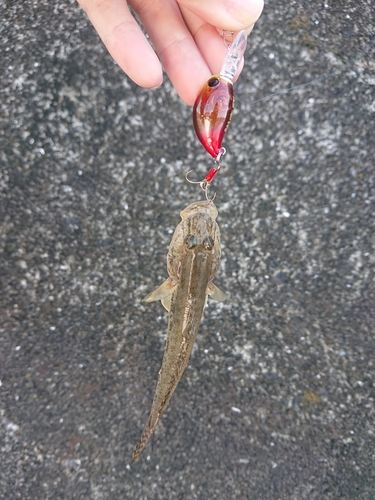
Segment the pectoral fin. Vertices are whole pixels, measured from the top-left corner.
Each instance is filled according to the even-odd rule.
[[[170,313],[171,305],[172,294],[169,294],[168,296],[162,299],[161,298],[161,302],[165,309]]]
[[[171,296],[173,290],[177,283],[170,278],[169,278],[164,282],[152,292],[143,299],[144,302],[151,302],[161,300],[162,304],[168,311],[170,310]]]
[[[227,297],[227,295],[223,292],[215,285],[211,282],[208,285],[207,290],[207,294],[210,295],[211,298],[219,302],[223,302]]]

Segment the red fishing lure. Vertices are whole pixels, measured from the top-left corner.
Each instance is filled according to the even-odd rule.
[[[211,76],[209,80],[204,85],[195,102],[193,110],[193,122],[196,134],[202,145],[215,160],[215,165],[208,173],[203,182],[206,188],[213,179],[219,169],[225,150],[222,146],[222,142],[230,121],[234,106],[233,80],[246,48],[247,36],[245,31],[240,31],[228,48],[228,53],[221,70],[219,74]]]
[[[222,141],[226,130],[229,124],[233,109],[234,97],[232,81],[219,75],[213,75],[206,83],[197,98],[194,107],[193,120],[195,131],[199,139],[203,146],[211,155],[215,160],[217,158],[219,151],[222,146]]]

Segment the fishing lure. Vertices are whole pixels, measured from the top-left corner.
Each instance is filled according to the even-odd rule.
[[[206,191],[209,185],[221,167],[222,158],[226,151],[222,144],[224,136],[229,124],[234,107],[234,102],[233,81],[246,48],[247,40],[246,32],[244,30],[239,32],[234,39],[232,44],[228,45],[228,53],[219,74],[211,76],[202,89],[195,102],[193,110],[193,122],[195,131],[199,140],[208,153],[213,157],[215,161],[214,165],[207,174],[203,181],[199,182],[202,188]]]
[[[212,282],[218,270],[221,251],[220,246],[220,232],[216,220],[218,213],[216,208],[212,201],[202,201],[191,204],[180,213],[182,221],[176,228],[170,244],[167,259],[169,278],[145,298],[144,302],[160,301],[169,312],[168,333],[164,356],[149,417],[140,439],[132,454],[132,462],[137,461],[142,451],[151,437],[159,420],[180,380],[186,366],[192,350],[208,295],[220,302],[226,299],[226,295],[216,286]]]

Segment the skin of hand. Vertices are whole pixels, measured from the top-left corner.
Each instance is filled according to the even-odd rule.
[[[163,67],[182,100],[189,105],[193,105],[197,95],[205,81],[213,74],[219,72],[227,51],[220,34],[223,29],[236,32],[244,29],[249,33],[262,12],[264,0],[127,0],[78,0],[113,58],[127,75],[136,83],[142,87],[153,88],[160,86],[163,80]],[[153,45],[154,50],[140,28],[129,7],[143,25]]]

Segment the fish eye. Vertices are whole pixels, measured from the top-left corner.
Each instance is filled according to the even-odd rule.
[[[186,245],[188,249],[192,249],[197,246],[198,242],[196,236],[192,235],[189,235],[186,240]]]
[[[204,241],[204,245],[205,249],[211,251],[214,245],[214,242],[212,238],[211,237],[207,237]]]
[[[214,87],[218,85],[219,83],[219,79],[215,77],[213,77],[209,79],[208,84],[209,87]]]

